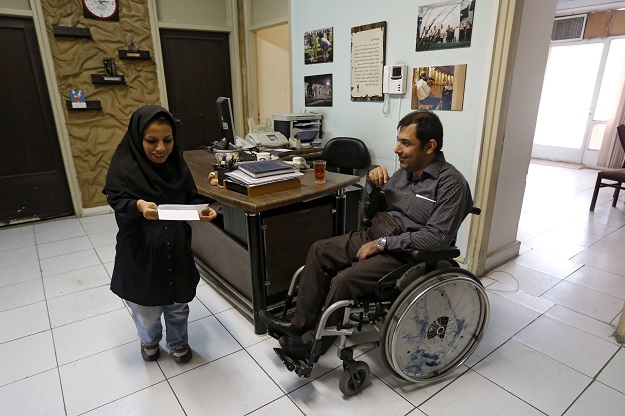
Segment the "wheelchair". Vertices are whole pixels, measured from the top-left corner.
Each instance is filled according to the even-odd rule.
[[[460,255],[460,250],[455,247],[436,252],[418,251],[411,253],[411,261],[382,277],[377,283],[373,296],[335,302],[322,312],[310,357],[305,359],[289,356],[288,350],[273,348],[289,371],[293,371],[301,378],[308,378],[320,356],[321,341],[324,336],[338,336],[338,357],[342,360],[344,369],[339,382],[339,391],[348,396],[355,395],[365,387],[370,374],[369,366],[363,361],[354,360],[354,351],[379,347],[385,367],[396,377],[415,383],[427,383],[441,379],[462,365],[477,348],[488,327],[489,315],[489,303],[484,287],[476,276],[460,267],[454,259]],[[381,334],[378,341],[347,345],[347,339],[356,331],[361,331],[365,324],[373,327]],[[292,305],[303,266],[294,273],[285,301],[282,317],[285,318]],[[342,324],[327,328],[326,323],[332,312],[344,309]],[[479,214],[479,209],[475,208],[472,213]],[[275,339],[280,336],[270,333]]]

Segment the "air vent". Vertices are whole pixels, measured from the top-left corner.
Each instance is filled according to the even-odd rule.
[[[585,27],[587,17],[586,13],[581,15],[566,16],[560,17],[556,17],[553,24],[551,40],[556,41],[575,40],[582,39]]]

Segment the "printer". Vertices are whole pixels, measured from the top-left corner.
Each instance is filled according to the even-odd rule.
[[[277,114],[272,116],[273,120],[274,129],[288,138],[293,138],[299,140],[303,146],[321,146],[322,132],[322,114],[312,113],[289,113],[287,114]]]

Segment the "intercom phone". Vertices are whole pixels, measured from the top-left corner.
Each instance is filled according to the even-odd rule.
[[[399,65],[385,65],[383,72],[383,93],[388,94],[405,94],[406,86],[406,65],[397,64]]]

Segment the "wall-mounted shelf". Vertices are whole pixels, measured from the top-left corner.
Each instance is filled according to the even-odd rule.
[[[91,38],[92,36],[91,32],[89,28],[60,26],[52,25],[54,37],[61,37],[84,38]]]
[[[120,59],[141,60],[147,60],[151,59],[150,51],[146,50],[130,51],[121,49],[117,51]]]
[[[93,85],[94,84],[117,84],[119,85],[126,84],[125,77],[124,75],[109,76],[105,75],[96,74],[91,75]]]
[[[68,100],[66,100],[66,106],[68,111],[79,111],[98,110],[102,110],[101,102],[98,100],[91,100],[85,101],[86,107],[84,108],[73,107],[72,105],[72,101]]]

